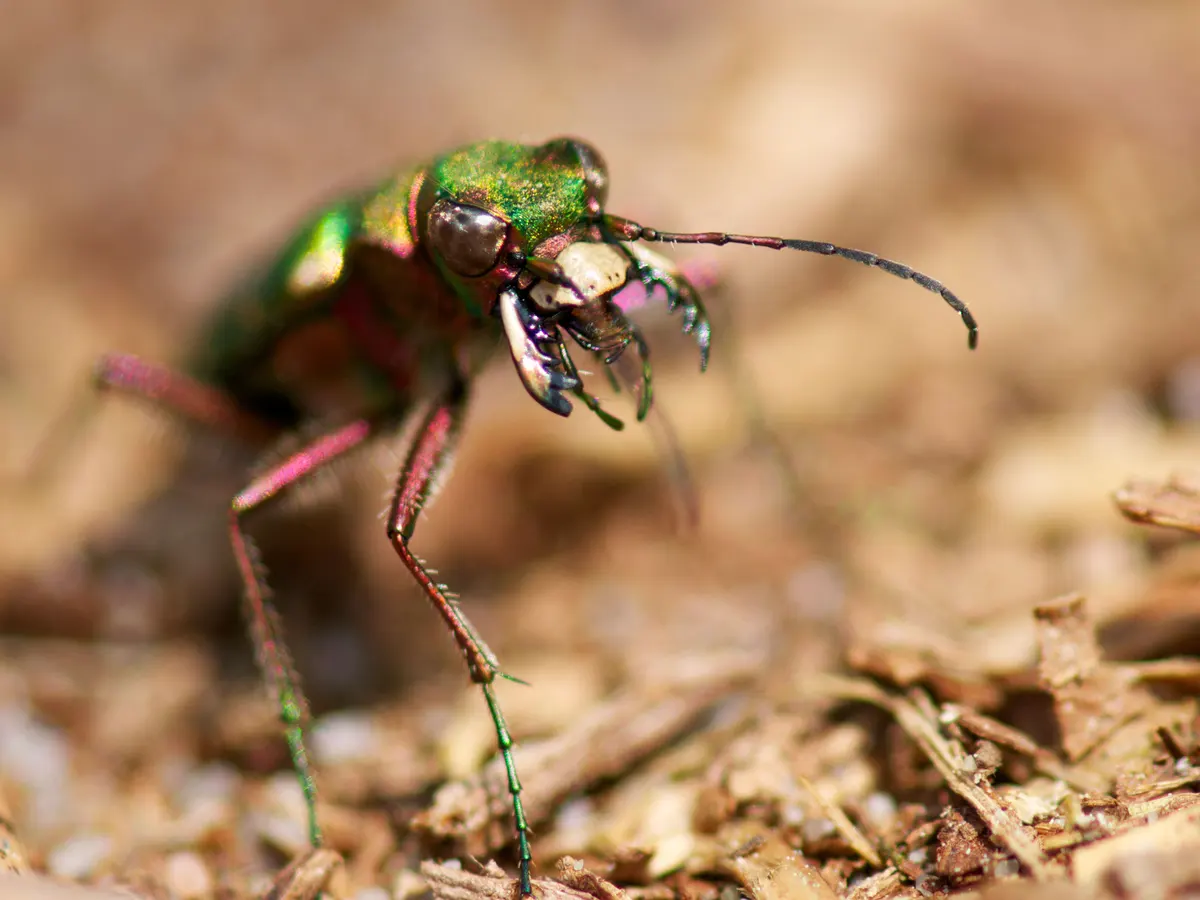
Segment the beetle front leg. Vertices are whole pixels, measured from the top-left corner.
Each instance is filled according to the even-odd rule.
[[[498,748],[507,774],[507,782],[512,801],[518,852],[520,894],[524,897],[531,896],[529,830],[521,799],[521,787],[512,753],[514,743],[495,696],[493,682],[501,674],[497,658],[478,635],[445,585],[434,581],[424,563],[413,554],[409,545],[419,515],[438,484],[447,472],[467,403],[466,386],[458,382],[424,417],[399,477],[389,510],[387,532],[394,549],[443,619],[464,656],[472,680],[481,686],[496,730]]]
[[[694,336],[700,351],[701,372],[707,368],[711,341],[711,324],[706,310],[697,290],[677,263],[635,242],[643,238],[640,227],[614,216],[605,215],[595,228],[599,240],[617,246],[631,263],[635,278],[644,286],[648,300],[655,287],[661,287],[665,293],[668,311],[683,307],[683,332]]]
[[[700,351],[702,372],[707,368],[711,339],[711,324],[706,310],[697,290],[675,262],[639,244],[624,241],[620,245],[628,255],[634,268],[636,278],[642,283],[649,295],[655,287],[661,287],[665,293],[668,310],[673,312],[676,308],[682,308],[683,332],[694,336]]]
[[[364,443],[371,435],[371,426],[366,420],[358,420],[316,440],[265,472],[235,497],[231,504],[229,524],[232,546],[245,588],[245,612],[259,664],[278,708],[294,769],[304,795],[307,810],[310,841],[315,848],[321,846],[321,834],[316,812],[316,788],[305,745],[303,730],[308,718],[307,705],[282,635],[282,627],[271,599],[257,548],[242,527],[240,518],[302,478]]]

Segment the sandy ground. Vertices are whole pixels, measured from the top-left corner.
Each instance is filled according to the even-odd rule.
[[[501,685],[535,826],[536,873],[598,898],[615,883],[635,897],[886,897],[983,890],[990,896],[1186,896],[1200,884],[1195,823],[1197,597],[1200,445],[1200,15],[1189,4],[853,2],[280,3],[38,2],[5,10],[0,54],[0,766],[10,868],[157,897],[235,898],[262,892],[305,843],[299,797],[237,617],[237,587],[220,514],[249,461],[132,403],[111,402],[49,452],[104,350],[182,357],[226,288],[315,204],[393,167],[481,137],[584,136],[603,151],[612,173],[610,209],[668,230],[718,229],[830,240],[897,258],[939,278],[969,303],[981,325],[980,349],[969,354],[960,322],[933,294],[843,261],[738,248],[678,254],[719,266],[712,368],[703,377],[675,321],[649,315],[659,398],[692,468],[701,519],[685,528],[650,428],[613,434],[583,411],[563,421],[532,404],[502,359],[480,378],[455,473],[415,537],[519,684]],[[363,900],[512,890],[480,867],[491,857],[513,871],[505,796],[495,788],[492,727],[452,645],[396,561],[377,518],[402,450],[397,440],[261,523],[266,559],[317,720],[314,744],[329,843],[346,861],[329,890]],[[2,896],[58,897],[28,875]]]

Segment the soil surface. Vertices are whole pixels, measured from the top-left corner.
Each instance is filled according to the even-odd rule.
[[[925,897],[1168,898],[1200,895],[1200,273],[1200,7],[1088,0],[951,3],[689,2],[453,3],[41,0],[6,9],[0,45],[0,864],[0,896],[19,900],[314,898],[515,898],[512,816],[491,722],[453,644],[390,548],[378,516],[404,457],[401,433],[251,521],[312,709],[310,736],[326,849],[309,852],[301,794],[239,617],[239,586],[225,527],[228,500],[256,468],[252,453],[120,397],[90,404],[89,369],[103,351],[126,351],[166,363],[186,357],[226,288],[280,242],[314,204],[455,145],[492,136],[533,141],[575,133],[599,147],[611,172],[610,210],[664,230],[713,229],[817,239],[868,249],[931,273],[967,302],[981,325],[977,351],[937,295],[844,260],[734,247],[677,253],[714,272],[712,367],[701,376],[693,343],[660,308],[644,309],[659,419],[615,434],[581,407],[566,421],[533,404],[502,357],[478,379],[455,471],[413,539],[518,683],[498,682],[532,829],[536,896],[677,900]],[[595,372],[588,383],[618,415],[633,411]]]

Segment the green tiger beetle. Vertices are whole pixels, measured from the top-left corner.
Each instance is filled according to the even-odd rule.
[[[608,173],[600,154],[586,142],[562,137],[537,146],[493,141],[464,146],[320,210],[285,246],[270,267],[222,307],[185,374],[129,355],[105,355],[96,369],[96,384],[147,398],[197,422],[270,447],[257,476],[232,499],[227,519],[232,546],[245,590],[245,611],[260,666],[276,703],[306,803],[310,842],[321,845],[314,780],[305,746],[306,704],[285,645],[255,544],[243,528],[243,518],[293,484],[375,437],[395,432],[411,413],[420,421],[396,482],[386,518],[386,537],[451,633],[463,655],[471,680],[480,686],[492,719],[512,801],[521,896],[531,895],[529,830],[513,755],[513,741],[493,690],[496,678],[510,678],[448,590],[409,546],[419,514],[446,471],[463,422],[472,380],[498,345],[506,346],[521,382],[535,401],[561,417],[570,414],[572,396],[614,428],[623,427],[584,387],[565,338],[600,361],[606,372],[631,345],[641,369],[636,418],[645,419],[652,400],[650,358],[644,337],[614,298],[626,285],[661,291],[699,347],[701,371],[707,366],[712,328],[696,288],[679,267],[644,246],[646,242],[751,246],[835,255],[877,268],[939,294],[962,318],[974,348],[978,327],[965,305],[939,282],[902,264],[865,252],[820,242],[714,232],[667,233],[606,212]],[[283,454],[276,443],[283,438],[302,448]]]

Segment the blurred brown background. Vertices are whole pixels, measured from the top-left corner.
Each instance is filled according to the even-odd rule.
[[[137,404],[112,400],[74,441],[68,463],[38,481],[27,477],[44,440],[85,387],[90,364],[105,349],[176,359],[235,276],[281,239],[310,206],[393,167],[484,136],[531,140],[576,133],[602,150],[612,173],[610,209],[668,230],[718,229],[830,240],[901,260],[942,280],[970,304],[982,327],[979,351],[968,354],[960,322],[933,294],[842,261],[737,248],[694,253],[721,266],[712,367],[703,378],[676,324],[652,316],[658,400],[675,424],[693,469],[702,508],[699,528],[679,533],[666,477],[647,428],[614,435],[583,410],[563,422],[531,403],[501,358],[480,381],[455,474],[415,537],[511,671],[535,687],[504,689],[519,734],[547,733],[627,679],[654,679],[709,649],[745,650],[778,674],[834,665],[846,649],[896,675],[935,659],[968,682],[1028,665],[1034,654],[1029,606],[1070,590],[1086,593],[1102,623],[1127,622],[1109,641],[1119,656],[1196,650],[1195,554],[1124,523],[1108,497],[1126,478],[1200,464],[1200,10],[1192,4],[772,2],[352,3],[116,0],[93,5],[46,0],[7,8],[0,46],[0,620],[9,631],[76,637],[184,637],[236,628],[236,597],[218,512],[238,476],[194,476],[191,502],[157,507],[147,538],[129,516],[177,479],[182,459],[217,473],[229,458],[197,450]],[[467,695],[461,663],[389,548],[377,517],[397,459],[384,451],[298,515],[301,526],[278,521],[266,554],[305,676],[326,705],[373,695]],[[106,569],[94,560],[121,545],[170,544],[153,568],[131,553]],[[482,755],[491,742],[482,708],[471,705]],[[206,504],[215,527],[190,524]],[[238,651],[220,673],[248,665]]]

